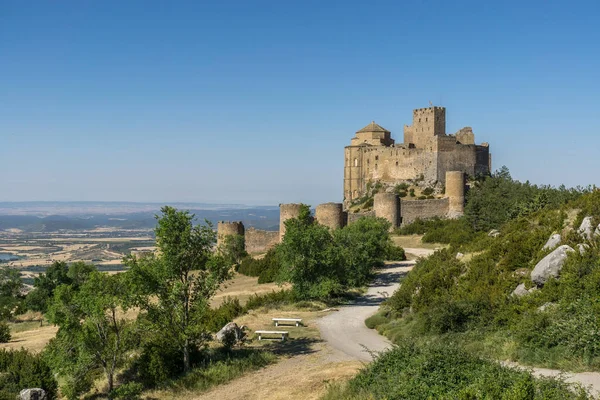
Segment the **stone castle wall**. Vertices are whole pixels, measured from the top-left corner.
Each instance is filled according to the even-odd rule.
[[[217,225],[217,247],[222,244],[226,236],[239,235],[243,236],[245,232],[243,223],[240,221],[219,221]]]
[[[346,214],[343,210],[343,203],[325,203],[317,206],[315,210],[315,219],[319,224],[327,226],[332,229],[338,229],[343,227],[346,223]]]
[[[279,231],[271,231],[259,230],[252,227],[246,230],[245,237],[245,245],[246,251],[250,254],[257,254],[264,253],[279,243],[280,235]]]
[[[401,200],[401,209],[402,225],[406,225],[414,222],[417,218],[424,219],[430,219],[436,217],[444,218],[447,216],[449,207],[449,198],[444,198],[442,199],[410,200]]]

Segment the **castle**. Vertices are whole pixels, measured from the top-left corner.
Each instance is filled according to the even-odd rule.
[[[466,127],[451,135],[446,135],[446,108],[433,106],[428,108],[414,109],[413,114],[413,125],[404,127],[404,143],[396,144],[388,130],[373,122],[357,132],[350,145],[345,147],[344,184],[344,201],[346,205],[364,196],[367,191],[367,182],[378,182],[386,184],[394,184],[404,181],[421,179],[430,184],[445,184],[446,171],[461,171],[470,176],[482,175],[491,172],[491,156],[487,142],[476,146],[472,128]]]
[[[332,229],[338,229],[364,216],[372,216],[384,218],[390,222],[392,229],[411,222],[418,218],[424,219],[436,217],[455,218],[463,215],[464,211],[466,177],[489,173],[491,169],[491,156],[488,143],[476,145],[472,128],[466,127],[451,135],[445,134],[445,107],[430,107],[413,110],[413,125],[404,127],[404,144],[395,144],[389,131],[373,122],[357,132],[350,145],[345,147],[344,188],[344,203],[323,203],[315,208],[315,221]],[[280,204],[280,222],[279,231],[265,231],[252,228],[246,229],[241,222],[222,221],[218,223],[218,245],[228,235],[244,235],[246,250],[252,254],[264,252],[281,241],[285,233],[285,220],[299,216],[302,204]],[[391,189],[394,184],[410,180],[418,180],[428,185],[443,186],[445,190],[443,198],[413,199],[402,199]],[[352,201],[368,194],[368,183],[384,183],[388,188],[373,195],[372,209],[347,211]]]

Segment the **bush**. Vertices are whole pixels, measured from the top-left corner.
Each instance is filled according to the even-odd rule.
[[[382,354],[372,363],[365,368],[345,386],[334,386],[324,398],[328,400],[341,399],[500,399],[508,400],[517,399],[527,400],[532,399],[591,399],[582,388],[570,389],[569,385],[558,379],[535,379],[530,372],[517,370],[502,366],[497,362],[485,360],[469,354],[453,345],[431,344],[419,346],[411,342],[404,341],[391,350]]]
[[[219,307],[210,311],[204,324],[207,330],[211,332],[217,332],[225,325],[244,313],[244,309],[241,305],[238,298],[227,297]]]
[[[6,343],[10,341],[11,339],[11,334],[9,325],[5,322],[0,322],[0,343]]]
[[[111,393],[111,397],[115,399],[131,400],[135,400],[139,399],[144,388],[142,384],[138,382],[129,382],[118,387]]]
[[[434,193],[434,189],[430,187],[426,187],[428,188],[425,188],[422,192],[423,195],[428,196],[432,195]]]
[[[257,309],[263,307],[273,307],[273,308],[292,303],[296,300],[293,293],[289,290],[281,290],[279,291],[273,291],[269,293],[263,294],[254,294],[249,297],[244,308],[246,312],[250,310]]]
[[[239,267],[238,272],[247,276],[259,277],[258,283],[267,283],[274,282],[277,278],[281,267],[281,263],[278,256],[276,247],[269,250],[262,259],[255,259],[251,257],[247,257],[243,259]]]
[[[41,388],[47,392],[48,399],[56,399],[58,385],[50,368],[40,354],[33,354],[23,349],[15,351],[0,350],[0,398],[15,399],[22,388]]]
[[[387,247],[386,255],[386,259],[389,261],[402,261],[406,260],[405,250],[402,247],[391,245]]]

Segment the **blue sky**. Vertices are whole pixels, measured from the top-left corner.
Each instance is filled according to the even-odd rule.
[[[15,1],[0,0],[0,197],[0,201],[44,200],[187,201],[261,204],[302,201],[313,205],[327,201],[342,201],[343,149],[356,131],[373,120],[390,130],[401,143],[403,125],[411,123],[412,110],[432,103],[447,107],[447,133],[468,125],[474,128],[477,142],[490,142],[495,169],[507,164],[514,178],[538,183],[576,185],[600,184],[600,72],[600,2],[566,1],[278,1]]]

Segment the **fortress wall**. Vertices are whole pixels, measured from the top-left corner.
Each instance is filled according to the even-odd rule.
[[[351,150],[349,154],[356,154],[357,151],[361,153],[360,157],[355,156],[351,159],[351,163],[355,161],[363,165],[359,169],[355,167],[347,167],[346,178],[350,175],[354,177],[359,176],[359,178],[354,180],[352,184],[352,192],[356,190],[359,197],[364,190],[367,182],[372,181],[393,182],[417,178],[422,174],[427,181],[436,181],[437,158],[435,153],[423,149],[400,147],[366,147],[355,150]],[[348,191],[345,189],[345,195],[348,199]]]
[[[217,246],[223,243],[226,236],[230,236],[239,235],[243,236],[245,231],[243,223],[240,221],[219,221],[217,225]]]
[[[374,217],[375,215],[375,211],[367,211],[369,212],[349,213],[347,215],[347,223],[348,225],[354,222],[355,222],[362,217]]]
[[[278,244],[280,236],[279,231],[271,231],[259,230],[252,227],[246,230],[245,237],[245,247],[247,252],[251,254],[258,254],[267,252],[271,248]]]
[[[401,209],[402,225],[409,224],[418,218],[425,219],[436,217],[446,217],[449,209],[449,198],[445,198],[441,199],[413,200],[401,200]]]
[[[492,168],[491,155],[489,151],[489,146],[486,142],[482,145],[476,145],[476,157],[475,174],[485,175],[491,172]]]

